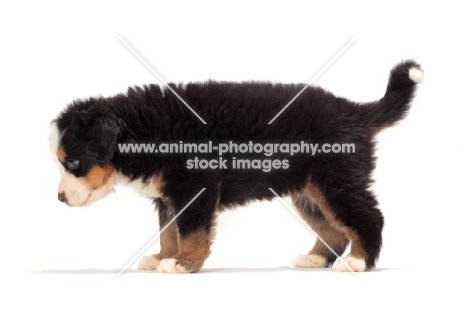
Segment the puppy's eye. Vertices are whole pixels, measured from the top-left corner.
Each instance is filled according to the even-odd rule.
[[[66,162],[66,168],[70,170],[75,170],[79,167],[80,161],[76,159],[67,159]]]

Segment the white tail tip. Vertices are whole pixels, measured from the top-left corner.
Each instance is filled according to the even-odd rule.
[[[424,82],[424,71],[416,67],[413,67],[409,69],[409,77],[414,83],[419,84]]]

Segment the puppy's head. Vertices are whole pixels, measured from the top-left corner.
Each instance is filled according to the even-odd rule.
[[[51,123],[50,130],[49,142],[52,155],[59,167],[61,178],[58,189],[58,199],[70,206],[86,206],[106,196],[114,191],[114,178],[115,168],[111,162],[117,147],[117,140],[122,130],[119,120],[102,112],[91,109],[80,109],[82,105],[74,103],[55,120]]]

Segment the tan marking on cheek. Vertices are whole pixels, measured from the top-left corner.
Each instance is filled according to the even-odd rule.
[[[159,174],[152,179],[156,191],[157,193],[161,193],[165,184],[162,174],[161,173]]]
[[[106,184],[114,171],[115,171],[114,167],[110,164],[108,164],[102,167],[96,166],[94,166],[88,173],[85,178],[86,183],[89,184],[92,189],[96,189],[100,188]]]
[[[58,160],[63,163],[63,161],[64,163],[67,155],[63,148],[63,146],[60,146],[57,151],[56,153],[57,155]]]

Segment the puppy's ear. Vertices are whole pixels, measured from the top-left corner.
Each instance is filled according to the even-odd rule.
[[[99,116],[88,122],[87,127],[82,134],[84,139],[87,143],[87,155],[92,159],[94,163],[100,166],[103,166],[109,162],[113,158],[115,150],[117,149],[117,144],[118,138],[122,135],[123,127],[123,122],[113,117],[103,116]]]

